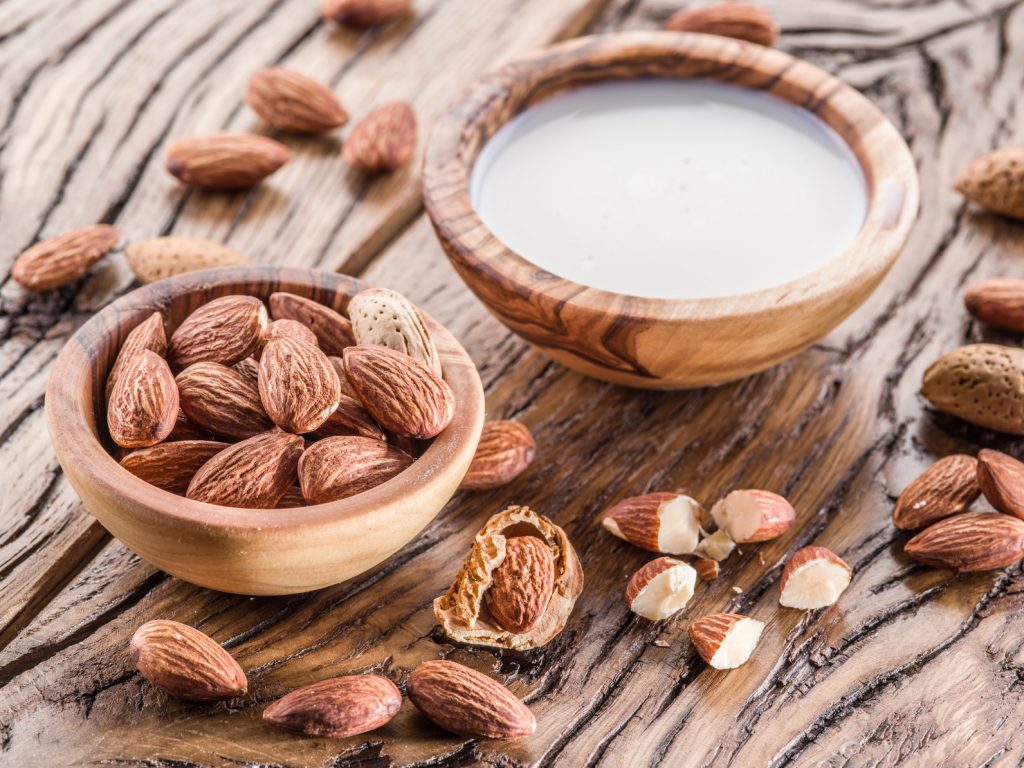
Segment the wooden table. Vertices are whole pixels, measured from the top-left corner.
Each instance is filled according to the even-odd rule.
[[[0,323],[0,764],[15,766],[502,766],[1019,765],[1024,757],[1022,569],[961,576],[913,565],[888,519],[895,495],[936,456],[988,446],[1020,451],[1024,444],[931,413],[917,393],[922,371],[939,354],[969,340],[996,338],[969,321],[958,300],[965,282],[985,275],[1024,274],[1024,227],[968,209],[949,188],[956,170],[990,147],[1024,142],[1024,3],[1018,0],[824,0],[768,3],[785,29],[779,46],[841,76],[876,101],[908,138],[922,173],[922,214],[907,250],[885,283],[859,312],[815,347],[779,368],[722,388],[675,394],[632,391],[588,380],[549,362],[492,320],[447,266],[422,212],[416,170],[373,181],[345,170],[336,138],[289,139],[297,157],[269,182],[245,194],[204,194],[182,190],[162,169],[162,148],[170,139],[190,133],[257,126],[239,98],[246,78],[260,66],[281,62],[328,80],[356,115],[383,99],[410,98],[425,128],[469,78],[550,40],[587,31],[657,27],[675,4],[644,0],[418,0],[415,18],[361,35],[322,24],[314,0],[6,0],[0,7],[0,268],[5,276],[15,255],[38,237],[94,221],[117,222],[127,242],[170,232],[221,239],[261,263],[289,263],[341,270],[404,292],[456,332],[480,367],[490,416],[521,419],[536,434],[540,458],[520,480],[495,492],[458,495],[416,542],[365,577],[318,593],[273,599],[248,599],[211,592],[166,576],[132,555],[87,514],[59,471],[43,423],[43,393],[50,365],[67,338],[94,310],[135,285],[119,254],[77,286],[31,298],[5,277]],[[587,586],[567,630],[545,649],[519,655],[452,647],[436,634],[430,603],[446,586],[480,524],[512,501],[531,505],[564,526],[585,563]],[[621,596],[626,581],[647,555],[611,537],[596,524],[602,509],[625,495],[681,487],[708,503],[726,488],[761,486],[789,495],[799,512],[790,534],[727,560],[722,579],[700,590],[683,617],[656,625],[630,615]],[[392,725],[340,742],[298,737],[264,727],[259,716],[265,703],[293,687],[338,674],[374,670],[401,680],[419,661],[453,658],[504,679],[536,711],[539,733],[521,743],[468,742],[432,728],[407,702]],[[140,678],[127,658],[128,637],[140,623],[159,616],[193,624],[227,645],[251,675],[250,695],[228,707],[171,701]],[[854,566],[855,580],[836,608],[806,614],[777,608],[777,581],[785,554],[812,542],[832,547]],[[766,620],[765,637],[749,665],[729,673],[708,671],[685,638],[688,618],[727,608]]]

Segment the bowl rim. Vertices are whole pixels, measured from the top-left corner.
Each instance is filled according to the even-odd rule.
[[[424,155],[423,188],[425,207],[453,265],[500,283],[503,290],[562,313],[567,305],[587,315],[604,316],[612,305],[631,320],[703,325],[746,317],[753,319],[819,302],[880,281],[898,257],[916,219],[919,203],[918,175],[911,151],[894,125],[861,93],[822,69],[779,50],[720,36],[685,32],[635,31],[593,35],[558,43],[499,68],[473,82],[435,123]],[[546,271],[502,243],[480,218],[468,197],[473,166],[484,146],[507,121],[540,101],[569,89],[615,78],[682,77],[670,71],[629,75],[630,67],[659,61],[685,61],[701,69],[700,74],[685,76],[717,80],[768,91],[823,118],[854,153],[864,174],[868,198],[864,221],[852,243],[818,268],[787,282],[755,291],[712,297],[658,298],[635,296],[592,287]],[[618,68],[613,76],[602,74],[601,67]],[[753,78],[757,83],[742,82],[743,77]],[[856,143],[846,134],[855,131]]]
[[[153,515],[181,525],[254,533],[328,524],[364,515],[424,488],[475,449],[483,419],[484,395],[475,364],[452,334],[424,311],[420,310],[443,362],[444,376],[455,394],[456,408],[452,421],[406,470],[377,487],[338,501],[293,508],[255,509],[223,506],[192,500],[153,486],[122,467],[98,438],[99,419],[103,414],[88,405],[99,401],[96,388],[104,386],[107,367],[95,357],[95,348],[114,331],[123,335],[110,343],[120,346],[124,335],[155,311],[163,312],[166,325],[168,308],[183,294],[214,290],[225,296],[254,281],[265,283],[267,295],[277,291],[322,290],[347,300],[359,290],[372,286],[356,278],[322,270],[277,266],[242,266],[207,269],[161,280],[132,291],[97,312],[66,342],[51,371],[46,394],[46,409],[51,438],[59,458],[74,457],[77,474],[87,473],[99,492],[133,502],[141,513]],[[84,408],[74,394],[84,390],[74,382],[74,371],[84,363],[94,367]]]

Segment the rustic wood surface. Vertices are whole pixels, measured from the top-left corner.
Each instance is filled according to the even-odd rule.
[[[208,766],[643,765],[1014,766],[1024,761],[1022,570],[960,576],[914,566],[888,520],[894,494],[936,456],[990,445],[1021,454],[1024,444],[929,412],[916,392],[926,363],[967,339],[1020,340],[987,332],[970,322],[958,301],[964,282],[994,274],[1024,275],[1024,227],[968,209],[949,187],[957,169],[990,147],[1023,143],[1024,1],[1014,0],[831,0],[766,2],[784,27],[779,46],[838,75],[870,96],[908,138],[922,177],[922,215],[903,256],[871,300],[826,339],[781,367],[719,389],[670,394],[629,390],[583,378],[549,361],[503,329],[454,276],[421,213],[414,170],[371,183],[344,170],[333,138],[295,141],[297,160],[249,195],[184,193],[159,168],[162,144],[186,132],[256,124],[238,100],[243,81],[259,65],[286,62],[330,81],[355,113],[385,98],[412,97],[424,125],[478,72],[554,38],[586,30],[656,28],[677,4],[650,0],[416,0],[416,17],[361,36],[320,24],[313,0],[8,0],[0,5],[0,274],[35,237],[96,220],[118,223],[129,241],[167,232],[218,237],[259,262],[338,267],[409,294],[458,336],[481,369],[491,416],[517,418],[534,430],[540,456],[532,469],[506,489],[457,496],[417,541],[364,578],[312,594],[247,600],[191,586],[142,563],[90,518],[59,471],[44,428],[42,397],[51,363],[70,333],[98,308],[133,286],[130,274],[116,255],[79,285],[34,299],[4,281],[0,319],[0,765]],[[564,526],[582,558],[588,583],[565,634],[541,651],[513,655],[451,647],[435,634],[431,608],[482,521],[509,501],[532,505]],[[645,555],[606,534],[595,522],[610,501],[645,490],[685,488],[706,502],[733,486],[760,486],[789,494],[800,514],[792,533],[728,560],[723,578],[700,591],[683,618],[655,625],[629,616],[620,594]],[[537,712],[539,733],[518,743],[470,742],[441,734],[407,704],[384,730],[340,742],[301,738],[263,728],[258,715],[265,702],[291,688],[341,672],[378,670],[400,681],[417,661],[455,658],[504,679]],[[188,705],[169,700],[136,675],[127,656],[127,639],[138,624],[157,617],[184,620],[224,642],[251,674],[251,694],[235,705]],[[833,548],[853,565],[856,577],[837,607],[808,614],[778,609],[776,583],[785,553],[812,541]],[[724,608],[750,613],[769,624],[757,653],[746,667],[727,673],[706,670],[686,639],[687,618]]]

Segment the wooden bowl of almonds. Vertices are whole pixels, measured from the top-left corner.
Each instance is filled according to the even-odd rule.
[[[127,295],[98,313],[71,338],[55,362],[46,396],[47,423],[58,460],[87,509],[117,538],[160,569],[193,583],[233,593],[260,595],[299,593],[341,582],[377,565],[410,541],[431,521],[458,488],[473,457],[483,424],[484,400],[480,379],[472,360],[449,332],[394,291],[369,288],[353,278],[320,271],[271,267],[234,267],[201,271],[156,282]]]

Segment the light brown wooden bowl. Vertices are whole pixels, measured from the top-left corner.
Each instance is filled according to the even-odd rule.
[[[150,485],[122,468],[109,452],[103,396],[105,377],[126,334],[155,310],[163,313],[169,334],[192,311],[209,300],[229,294],[247,294],[266,299],[272,292],[285,291],[308,297],[343,311],[352,295],[365,286],[355,279],[322,271],[269,267],[243,267],[208,270],[157,282],[129,294],[102,310],[76,333],[61,352],[52,371],[46,395],[47,420],[55,452],[74,489],[89,511],[115,536],[153,565],[190,582],[228,592],[256,595],[300,593],[344,581],[380,563],[415,537],[435,516],[455,492],[472,459],[483,423],[484,397],[476,367],[455,338],[432,318],[425,317],[456,399],[454,420],[409,468],[385,484],[345,500],[301,508],[270,510],[230,508],[189,500]]]
[[[443,247],[460,276],[502,323],[557,361],[596,378],[639,387],[673,389],[724,383],[775,365],[827,333],[867,298],[888,271],[905,243],[918,210],[918,181],[912,156],[895,127],[864,96],[826,72],[782,52],[727,38],[689,33],[631,32],[578,39],[557,45],[482,78],[439,120],[430,138],[424,164],[424,195],[428,213]],[[469,185],[474,162],[489,139],[516,114],[557,93],[599,81],[643,77],[717,79],[772,93],[817,114],[848,143],[865,172],[869,197],[866,219],[857,238],[845,252],[812,273],[774,288],[723,298],[669,300],[631,297],[585,286],[543,271],[501,243],[486,227],[470,204]]]

